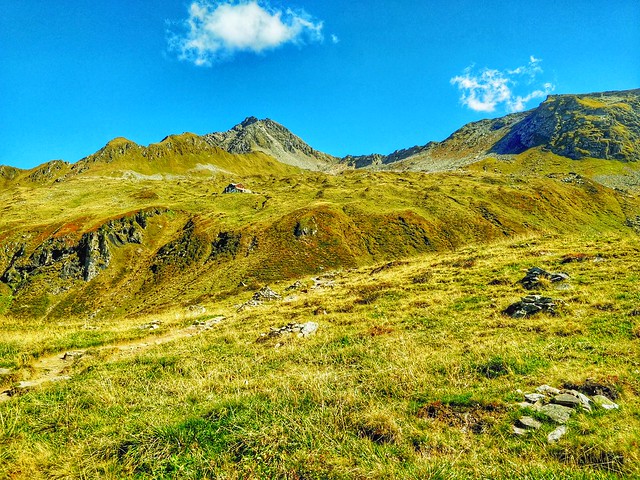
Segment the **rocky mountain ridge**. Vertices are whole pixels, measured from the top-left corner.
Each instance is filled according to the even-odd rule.
[[[249,117],[226,132],[215,132],[201,136],[190,133],[168,136],[160,142],[144,147],[124,138],[113,139],[99,151],[72,164],[56,160],[27,171],[5,166],[0,166],[0,184],[22,180],[33,182],[52,180],[63,181],[66,177],[104,169],[106,165],[126,164],[140,174],[143,170],[167,173],[183,173],[188,170],[185,166],[191,162],[192,169],[201,164],[210,164],[210,171],[225,170],[215,161],[225,154],[235,155],[264,154],[282,164],[308,170],[335,172],[346,168],[361,169],[434,172],[455,170],[485,159],[518,155],[534,148],[575,160],[587,158],[632,162],[640,161],[640,89],[579,95],[551,95],[535,109],[494,119],[487,119],[467,124],[442,141],[398,150],[388,155],[376,154],[338,158],[314,149],[282,125],[272,120]]]

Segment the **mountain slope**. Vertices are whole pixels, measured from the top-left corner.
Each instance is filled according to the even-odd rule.
[[[64,182],[76,177],[96,176],[122,178],[133,180],[158,180],[206,177],[221,175],[231,180],[257,175],[287,175],[297,173],[299,168],[281,163],[271,156],[259,151],[253,151],[242,154],[230,153],[220,148],[212,146],[201,137],[190,133],[167,136],[161,142],[144,147],[122,137],[113,139],[95,153],[84,158],[73,164],[57,160],[52,161],[28,170],[0,166],[0,185],[7,187],[14,185],[32,186]]]
[[[350,171],[337,175],[310,172],[249,177],[254,194],[220,194],[229,179],[225,176],[164,178],[161,182],[149,176],[130,181],[119,177],[79,174],[57,183],[7,188],[0,192],[0,202],[3,206],[0,222],[0,304],[9,316],[49,318],[83,315],[111,316],[154,311],[237,293],[238,285],[258,286],[268,282],[290,280],[328,270],[366,265],[375,262],[409,257],[424,252],[445,251],[473,243],[486,243],[519,236],[614,230],[632,233],[633,223],[640,213],[637,202],[586,179],[570,183],[561,178],[503,176],[483,173],[435,174]]]
[[[621,92],[609,92],[587,95],[571,95],[551,96],[510,130],[490,151],[500,154],[518,154],[535,147],[541,147],[559,155],[573,159],[592,158],[627,161],[640,161],[640,89]]]

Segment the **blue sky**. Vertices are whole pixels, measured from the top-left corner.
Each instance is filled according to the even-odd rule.
[[[157,0],[153,1],[93,0],[1,0],[0,21],[0,164],[29,168],[55,158],[75,162],[99,149],[113,137],[122,136],[144,145],[160,141],[166,135],[188,131],[200,134],[229,129],[249,115],[277,120],[316,148],[334,155],[381,153],[443,139],[465,123],[535,106],[549,93],[582,93],[640,87],[640,0],[594,1],[410,1],[406,0],[349,2],[333,0],[221,1]]]

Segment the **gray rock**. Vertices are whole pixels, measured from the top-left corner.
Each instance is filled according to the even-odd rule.
[[[531,417],[528,416],[524,416],[517,420],[517,426],[523,428],[532,430],[536,430],[540,428],[542,425],[540,422]]]
[[[257,292],[255,292],[252,298],[255,301],[268,301],[281,299],[281,296],[274,291],[270,287],[266,286]]]
[[[523,402],[519,402],[518,405],[522,408],[529,408],[533,407],[534,404],[529,402],[525,402],[527,401]]]
[[[581,404],[582,407],[586,410],[590,412],[592,411],[591,404],[590,406],[591,400],[587,396],[575,390],[570,390],[570,393],[575,396],[580,400]]]
[[[507,307],[502,313],[513,318],[524,318],[543,311],[553,314],[555,314],[556,302],[553,298],[540,296],[541,295],[528,295],[522,298],[521,301],[515,303]]]
[[[11,374],[12,372],[12,370],[7,368],[0,368],[0,376],[7,376]]]
[[[547,394],[556,395],[560,393],[560,390],[545,384],[536,388],[536,392],[544,394]]]
[[[552,399],[552,403],[559,405],[561,405],[572,408],[575,408],[581,405],[581,400],[577,397],[571,394],[567,393],[563,393],[558,395],[557,395]]]
[[[526,429],[520,428],[514,425],[513,427],[512,425],[512,431],[514,435],[520,436],[524,436],[530,433],[530,431]]]
[[[309,336],[313,334],[318,330],[319,326],[317,323],[313,322],[308,322],[306,323],[301,325],[301,327],[299,331],[299,335],[303,337],[305,337]]]
[[[529,393],[524,396],[526,401],[533,403],[535,403],[540,400],[544,400],[546,398],[544,394],[538,393]]]
[[[548,434],[547,439],[548,443],[553,443],[557,442],[560,438],[566,434],[567,429],[566,425],[560,425],[554,430]]]
[[[304,288],[304,284],[300,281],[298,280],[291,285],[285,288],[285,291],[290,292],[288,291],[297,290]]]
[[[549,272],[537,267],[531,267],[528,271],[524,278],[521,279],[518,283],[522,284],[526,290],[531,290],[536,289],[541,287],[541,279],[544,278],[554,283],[569,280],[569,275],[563,272],[555,273]]]
[[[545,415],[550,419],[557,423],[564,424],[570,417],[574,411],[572,408],[561,405],[555,404],[548,404],[540,407],[539,411]]]
[[[602,395],[596,395],[592,397],[594,403],[599,406],[603,408],[608,410],[617,409],[619,408],[619,405]]]

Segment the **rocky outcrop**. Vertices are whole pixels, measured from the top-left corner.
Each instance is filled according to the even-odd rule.
[[[138,212],[132,215],[110,220],[96,229],[82,234],[77,241],[71,236],[58,237],[54,236],[48,238],[40,244],[27,256],[27,245],[22,244],[13,255],[8,266],[0,277],[0,281],[8,285],[15,291],[30,280],[32,276],[53,269],[61,279],[68,280],[76,278],[88,282],[109,266],[111,258],[111,249],[134,243],[141,243],[143,238],[143,231],[146,227],[148,218],[159,214],[164,210],[158,209],[151,209]]]
[[[298,238],[308,236],[315,236],[318,232],[318,226],[315,217],[301,218],[296,224],[294,230],[294,235]]]
[[[229,232],[219,232],[211,245],[211,253],[208,260],[217,260],[224,257],[234,259],[238,253],[241,247],[242,235],[241,233]],[[257,240],[254,236],[255,243],[253,239],[251,245],[255,245],[251,249],[257,248]]]
[[[337,158],[314,149],[283,126],[269,119],[260,120],[255,117],[248,117],[241,123],[226,132],[218,132],[205,135],[204,140],[211,146],[220,148],[230,153],[245,154],[254,151],[259,151],[267,154],[286,164],[313,170],[326,170],[338,162]]]
[[[587,95],[564,95],[550,96],[537,108],[533,110],[506,135],[492,147],[491,152],[501,154],[517,154],[534,147],[541,147],[556,154],[577,160],[588,157],[626,161],[640,161],[640,90],[631,90],[618,92],[609,92]]]
[[[206,256],[209,246],[209,239],[204,235],[197,231],[196,224],[192,218],[184,226],[178,237],[160,248],[153,259],[150,269],[154,274],[161,274],[164,272],[169,272],[175,269],[182,270],[191,265],[198,260]]]
[[[555,314],[558,301],[552,298],[538,295],[529,295],[522,298],[521,301],[515,303],[507,307],[502,313],[513,318],[523,318],[542,312],[546,312],[550,314]]]

